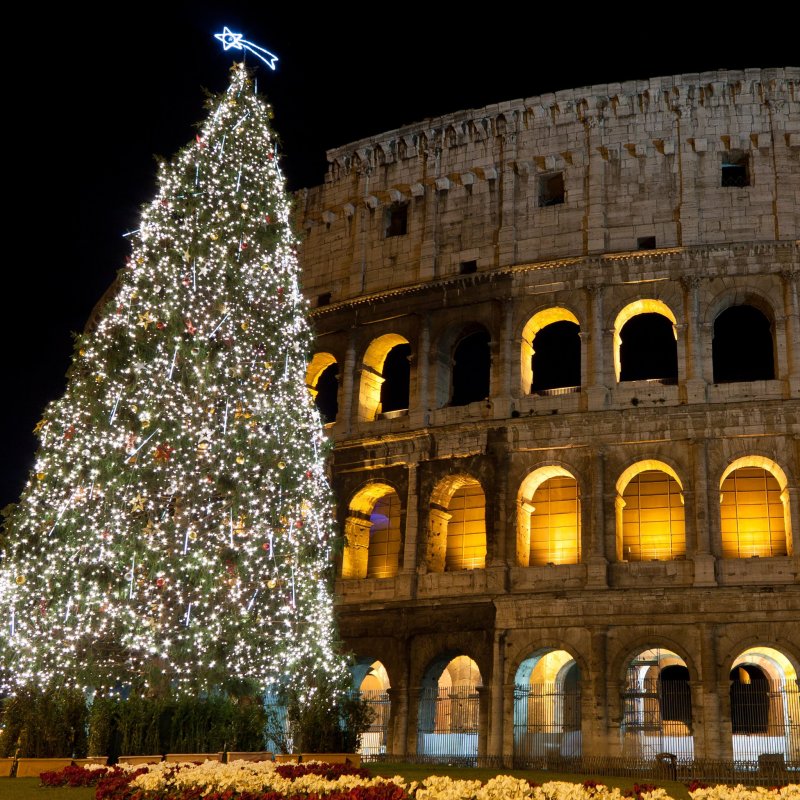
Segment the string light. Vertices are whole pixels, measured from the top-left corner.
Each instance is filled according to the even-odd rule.
[[[281,685],[301,687],[321,672],[339,682],[347,669],[335,648],[329,573],[332,499],[324,471],[321,422],[305,385],[306,360],[311,344],[284,182],[276,162],[269,107],[254,92],[245,68],[237,64],[230,83],[195,140],[159,169],[159,193],[143,210],[139,228],[128,235],[132,253],[94,329],[78,338],[66,394],[48,407],[36,432],[41,440],[32,475],[6,528],[7,542],[0,572],[0,689],[54,682],[103,691],[144,682],[152,671],[166,675],[176,691],[198,691],[217,686],[225,676],[248,681],[265,690]],[[201,280],[194,274],[194,262],[202,263]]]

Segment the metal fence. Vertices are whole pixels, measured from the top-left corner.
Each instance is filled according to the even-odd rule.
[[[359,748],[359,753],[363,756],[370,756],[385,753],[387,746],[387,737],[390,712],[390,699],[387,691],[372,690],[360,692],[361,698],[367,701],[373,713],[372,720],[368,729],[361,737]]]
[[[628,671],[626,686],[622,694],[622,751],[624,756],[653,762],[662,753],[673,754],[680,763],[690,763],[694,757],[694,741],[692,731],[692,713],[690,688],[687,680],[662,680],[660,676],[646,677],[642,680],[640,670],[647,665],[640,663]]]
[[[581,705],[579,684],[567,687],[551,683],[546,684],[518,685],[514,691],[514,763],[522,764],[552,757],[575,757],[581,755]]]
[[[732,682],[730,692],[731,718],[734,760],[752,765],[763,763],[800,762],[800,692],[796,682],[786,683],[755,679],[748,683]]]
[[[478,751],[479,697],[475,686],[464,686],[448,688],[431,687],[422,690],[420,694],[417,750],[417,754],[432,760],[457,761],[461,763],[474,763]]]

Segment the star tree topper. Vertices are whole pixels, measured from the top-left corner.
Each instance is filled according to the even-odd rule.
[[[243,39],[243,34],[239,33],[234,33],[225,25],[223,32],[214,35],[223,45],[224,52],[233,49],[248,51],[264,62],[270,69],[275,70],[278,57],[267,50],[253,43]]]

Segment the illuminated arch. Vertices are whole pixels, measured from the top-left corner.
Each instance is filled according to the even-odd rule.
[[[665,317],[671,321],[673,326],[677,326],[677,320],[673,312],[663,301],[654,299],[640,299],[625,306],[616,317],[613,327],[613,344],[614,364],[616,380],[620,382],[621,370],[621,360],[622,330],[626,323],[634,317],[641,314],[655,313]],[[673,327],[674,334],[677,341],[677,330]]]
[[[661,461],[649,459],[637,462],[626,469],[617,480],[616,511],[618,558],[625,561],[658,560],[669,560],[685,556],[686,549],[685,530],[685,517],[682,482],[673,467]]]
[[[389,676],[382,661],[363,658],[358,660],[351,668],[353,675],[353,689],[358,691],[361,700],[366,702],[373,714],[368,729],[361,734],[357,751],[362,755],[376,755],[386,752],[388,726],[391,706],[389,692],[391,686]]]
[[[375,420],[380,412],[381,396],[381,391],[385,378],[383,374],[384,363],[391,350],[401,345],[409,345],[408,340],[399,334],[385,334],[372,341],[363,356],[362,363],[359,393],[359,419],[365,421]]]
[[[638,652],[627,663],[621,694],[621,730],[623,755],[652,760],[661,752],[672,752],[682,760],[691,760],[694,753],[692,707],[689,668],[684,659],[675,652],[656,646]]]
[[[578,483],[574,475],[561,465],[550,465],[536,469],[527,475],[520,487],[517,499],[517,564],[521,566],[539,566],[547,564],[574,564],[580,562],[580,495]]]
[[[477,756],[480,707],[478,689],[482,684],[482,678],[477,663],[467,655],[459,654],[445,662],[446,656],[436,660],[427,670],[423,679],[420,694],[417,729],[418,733],[417,754],[440,754],[444,752],[455,755]]]
[[[331,368],[337,368],[337,360],[332,354],[325,352],[315,353],[308,365],[306,375],[306,384],[318,409],[323,416],[325,421],[330,422],[335,421],[337,408],[338,380],[329,381],[327,377]]]
[[[786,475],[779,465],[767,457],[756,455],[749,455],[737,459],[727,466],[720,479],[720,517],[722,556],[728,558],[783,556],[791,550],[791,520]]]
[[[387,484],[375,482],[362,487],[351,500],[345,522],[345,543],[342,562],[342,579],[348,579],[393,577],[398,573],[402,540],[400,500],[395,490]]]
[[[425,560],[428,570],[432,572],[484,568],[486,553],[485,496],[479,481],[470,476],[461,474],[447,477],[438,483],[431,495]]]
[[[524,396],[530,393],[534,377],[532,366],[532,361],[534,354],[533,342],[538,332],[549,325],[559,322],[569,322],[581,327],[578,319],[571,311],[562,307],[552,307],[538,312],[529,319],[522,331],[520,356],[521,392]]]
[[[544,648],[528,655],[520,664],[515,673],[514,714],[514,753],[524,757],[542,757],[557,751],[560,756],[579,756],[581,752],[581,729],[580,668],[574,656],[567,650]]]
[[[742,652],[733,660],[730,673],[730,710],[733,757],[738,761],[757,763],[761,753],[781,754],[785,760],[796,761],[800,758],[800,692],[798,686],[796,665],[781,651],[770,646],[756,645]]]

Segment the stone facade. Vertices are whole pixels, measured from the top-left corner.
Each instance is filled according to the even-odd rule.
[[[336,582],[342,638],[364,663],[381,660],[392,684],[386,750],[401,755],[418,752],[419,696],[435,665],[457,655],[469,656],[480,669],[478,750],[482,756],[508,755],[515,751],[515,686],[525,659],[551,650],[568,652],[580,669],[580,727],[584,755],[624,754],[623,682],[635,654],[658,647],[677,655],[688,671],[694,758],[732,758],[731,671],[743,653],[762,647],[782,654],[790,683],[800,666],[800,252],[800,69],[789,68],[694,74],[571,90],[447,115],[331,150],[325,183],[299,195],[304,285],[312,304],[318,352],[308,378],[313,392],[322,367],[338,364],[338,415],[328,429],[333,442],[332,471],[342,529],[367,543],[373,486],[385,486],[400,498],[400,550],[391,577],[363,577],[355,567]],[[656,469],[678,481],[686,539],[675,557],[630,561],[623,546],[624,483],[639,471]],[[738,465],[773,474],[783,504],[782,543],[766,555],[730,557],[720,509],[721,483]],[[574,477],[579,497],[578,559],[531,566],[520,520],[533,509],[522,488],[529,475],[543,469]],[[436,495],[454,481],[477,480],[485,496],[485,560],[479,569],[444,569],[433,553],[447,503]],[[715,324],[723,311],[750,306],[767,320],[772,342],[772,372],[756,379],[715,382]],[[624,325],[639,315],[666,317],[674,332],[678,374],[674,380],[624,380]],[[537,331],[565,319],[580,326],[580,386],[530,392]],[[452,404],[454,350],[474,330],[489,333],[489,396],[461,405]],[[385,355],[400,342],[410,345],[408,408],[383,414],[379,403]]]

